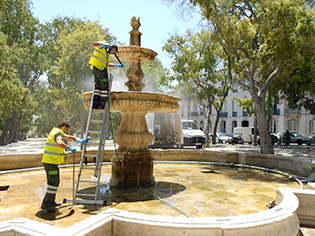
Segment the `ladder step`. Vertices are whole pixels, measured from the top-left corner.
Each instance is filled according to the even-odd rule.
[[[104,109],[92,109],[92,112],[95,113],[104,113]]]
[[[84,154],[84,157],[96,157],[98,155],[96,154]]]
[[[78,182],[91,183],[98,183],[98,181],[86,180],[81,180]]]
[[[97,124],[102,124],[103,121],[102,120],[98,120],[90,119],[90,123]]]
[[[81,197],[85,196],[86,197],[95,197],[95,194],[83,193],[77,193],[76,196]]]
[[[93,130],[88,130],[88,134],[96,134],[100,135],[101,133],[101,131]]]
[[[82,168],[87,169],[91,169],[95,170],[95,165],[94,167],[92,166],[82,166]]]

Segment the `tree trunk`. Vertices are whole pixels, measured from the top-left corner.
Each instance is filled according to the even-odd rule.
[[[213,135],[212,140],[212,144],[216,144],[216,138],[217,128],[219,121],[220,117],[219,119],[220,115],[220,113],[221,112],[217,111],[216,118],[215,122]]]
[[[15,135],[17,127],[15,126],[17,126],[16,123],[16,116],[14,112],[13,115],[9,118],[10,120],[10,126],[9,141],[8,139],[9,143],[15,142],[15,139],[16,135]]]
[[[8,119],[5,119],[5,123],[3,128],[2,130],[2,134],[0,138],[0,145],[6,145],[8,141],[7,139],[7,135],[9,127],[10,122],[10,118],[6,118]]]
[[[255,114],[254,121],[254,144],[252,145],[257,146],[257,117]]]
[[[254,100],[256,113],[258,124],[260,141],[260,145],[261,153],[264,154],[274,154],[274,151],[270,136],[269,130],[268,127],[268,123],[265,110],[265,97],[263,96],[261,97],[256,97]]]
[[[209,143],[209,128],[210,118],[211,110],[211,106],[208,107],[210,107],[209,109],[205,109],[205,111],[204,111],[206,115],[205,114],[206,125],[205,130],[206,138],[206,142],[205,147],[209,147],[210,146]]]

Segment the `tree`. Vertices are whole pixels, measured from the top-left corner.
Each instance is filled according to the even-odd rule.
[[[41,109],[42,113],[36,122],[39,124],[46,124],[50,129],[63,120],[68,120],[73,128],[71,129],[72,133],[84,128],[83,122],[86,118],[87,112],[84,112],[82,92],[93,90],[93,77],[90,69],[89,60],[94,49],[92,45],[93,41],[106,40],[111,43],[115,42],[116,38],[108,33],[108,29],[103,30],[101,26],[96,22],[92,22],[74,18],[64,17],[66,18],[57,18],[43,27],[45,38],[45,46],[49,52],[47,56],[49,60],[49,68],[47,72],[48,79],[47,84],[47,90],[43,91],[45,95]]]
[[[42,63],[43,57],[40,45],[38,45],[39,39],[37,32],[38,20],[34,18],[30,9],[30,1],[26,0],[4,0],[0,2],[0,42],[3,54],[0,57],[2,67],[0,71],[1,92],[0,101],[1,106],[5,106],[4,112],[1,112],[2,133],[0,139],[0,145],[10,142],[16,141],[16,134],[23,121],[29,120],[30,112],[36,107],[37,103],[31,94],[35,93],[40,85],[39,78],[43,71]],[[6,137],[9,132],[9,138]]]
[[[265,97],[271,83],[275,81],[280,74],[289,75],[302,66],[314,63],[308,58],[314,58],[314,16],[312,10],[305,10],[304,5],[305,1],[299,0],[268,0],[264,1],[250,0],[189,0],[194,5],[198,5],[200,8],[204,17],[211,23],[214,33],[212,39],[221,44],[227,51],[234,61],[232,65],[233,72],[237,75],[235,82],[248,90],[254,102],[259,127],[261,152],[269,154],[273,153],[273,148],[268,128],[267,118],[265,112]],[[297,74],[294,80],[301,78],[301,74]]]
[[[230,71],[226,69],[218,70],[219,65],[225,67],[227,61],[219,60],[218,54],[223,53],[218,49],[218,45],[210,41],[210,32],[205,30],[201,31],[201,32],[194,34],[189,30],[184,37],[178,35],[174,36],[167,40],[167,44],[162,49],[166,51],[174,58],[171,68],[173,70],[174,74],[164,78],[169,82],[176,81],[180,84],[184,82],[193,82],[198,89],[200,89],[199,93],[202,94],[202,98],[207,101],[207,105],[202,108],[206,111],[205,115],[206,121],[205,129],[206,139],[206,146],[209,146],[209,128],[211,108],[214,103],[217,104],[216,109],[220,113],[224,100],[230,88],[229,84],[231,80]],[[219,115],[218,115],[216,119],[214,132],[216,132],[216,128],[218,123]],[[223,85],[221,89],[216,88],[217,83],[221,83]]]
[[[143,82],[145,85],[143,91],[159,92],[159,93],[163,92],[165,88],[163,86],[161,83],[161,80],[166,71],[166,70],[162,65],[160,59],[156,59],[151,62],[143,63],[142,62],[141,67],[145,76],[143,80]]]

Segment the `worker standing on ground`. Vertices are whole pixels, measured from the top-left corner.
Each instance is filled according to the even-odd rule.
[[[96,47],[89,61],[90,67],[94,76],[94,82],[93,105],[92,103],[93,109],[104,109],[106,101],[107,101],[109,93],[108,74],[108,67],[124,67],[124,64],[110,64],[110,54],[116,54],[118,51],[118,47],[115,45],[109,45],[106,41],[94,42],[92,45]]]
[[[65,139],[73,141],[79,143],[88,143],[88,138],[80,139],[66,134],[70,127],[69,123],[63,122],[58,125],[58,128],[53,128],[50,132],[46,142],[45,148],[42,160],[43,166],[44,166],[47,178],[47,188],[46,193],[42,202],[41,208],[50,212],[55,211],[55,207],[61,205],[61,203],[56,203],[55,198],[58,188],[60,180],[59,168],[58,165],[64,163],[64,150],[69,151],[76,154],[76,148],[66,144],[63,140]]]

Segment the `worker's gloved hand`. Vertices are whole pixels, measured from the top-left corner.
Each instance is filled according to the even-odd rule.
[[[122,67],[123,69],[124,65],[125,64],[114,64],[114,67]]]
[[[79,143],[83,143],[83,144],[88,142],[88,138],[82,138],[84,139],[76,138],[76,142]]]
[[[74,147],[72,147],[68,145],[67,148],[66,152],[67,151],[71,151],[72,153],[76,153],[77,149]]]
[[[111,45],[103,43],[98,44],[101,46],[99,47],[104,47],[111,50],[112,49]]]

